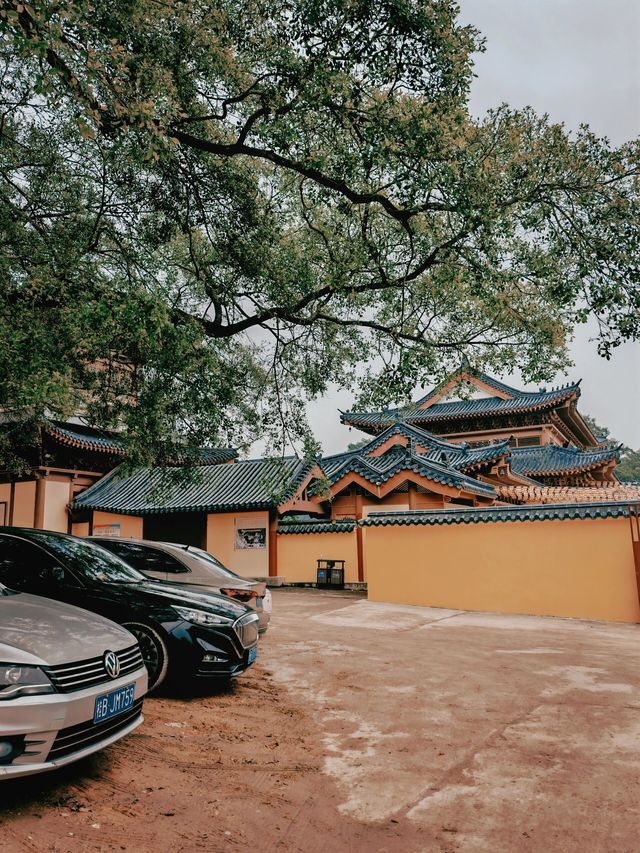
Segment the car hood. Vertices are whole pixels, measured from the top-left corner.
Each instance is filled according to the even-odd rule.
[[[137,587],[148,594],[166,599],[179,606],[191,607],[214,613],[235,620],[248,613],[253,613],[251,609],[242,604],[234,602],[226,596],[216,593],[211,589],[203,587],[195,587],[191,585],[160,581],[149,582],[140,583]]]
[[[100,656],[107,650],[118,651],[134,644],[136,639],[124,628],[98,615],[70,605],[31,594],[18,593],[11,595],[0,595],[0,662],[42,665],[57,665]]]

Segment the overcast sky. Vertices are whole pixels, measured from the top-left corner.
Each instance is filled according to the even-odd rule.
[[[585,121],[597,134],[608,136],[615,145],[640,135],[640,0],[460,0],[464,22],[474,24],[486,38],[486,52],[477,57],[471,104],[472,112],[479,114],[505,101],[516,108],[528,105],[573,129]],[[612,435],[631,446],[640,448],[640,343],[621,347],[609,362],[599,357],[585,327],[578,330],[570,352],[576,367],[547,386],[583,378],[580,409],[610,428]],[[347,392],[336,392],[309,405],[310,421],[327,454],[338,452],[363,434],[340,425],[338,409],[349,409],[354,395]],[[514,384],[521,385],[517,376],[513,377]]]

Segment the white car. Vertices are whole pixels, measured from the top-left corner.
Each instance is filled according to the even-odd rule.
[[[47,771],[80,759],[116,741],[136,729],[143,721],[142,702],[147,689],[147,673],[135,637],[122,627],[100,616],[63,603],[28,594],[13,592],[0,584],[0,780]]]

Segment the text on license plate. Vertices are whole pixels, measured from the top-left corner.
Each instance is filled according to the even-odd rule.
[[[258,651],[258,647],[257,645],[255,646],[249,650],[248,655],[248,664],[252,664],[257,658]]]
[[[135,691],[135,684],[130,684],[96,697],[95,701],[94,718],[94,723],[98,723],[118,715],[130,709],[134,705]]]

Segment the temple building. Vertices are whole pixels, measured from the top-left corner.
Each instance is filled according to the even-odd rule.
[[[372,435],[378,435],[392,424],[398,422],[430,433],[446,441],[471,447],[491,446],[498,442],[506,442],[509,449],[507,456],[509,475],[515,482],[504,485],[540,485],[558,487],[612,488],[619,484],[614,470],[619,460],[619,449],[598,440],[576,407],[581,392],[579,383],[549,390],[542,388],[534,392],[522,391],[463,365],[439,385],[410,406],[377,412],[348,412],[341,415],[342,422]]]
[[[47,419],[32,432],[15,434],[13,424],[5,421],[0,428],[9,440],[14,456],[21,462],[22,474],[0,474],[0,524],[31,527],[72,533],[77,515],[73,509],[74,500],[87,489],[118,467],[125,457],[125,450],[120,436],[116,433],[97,429],[82,423],[79,418],[63,422]],[[236,450],[231,448],[218,449],[206,448],[201,451],[201,464],[206,465],[234,461],[238,455]]]
[[[337,557],[346,561],[349,582],[367,581],[366,530],[380,512],[402,524],[423,518],[492,520],[514,510],[513,518],[536,519],[549,504],[570,515],[580,505],[589,518],[591,504],[618,506],[640,500],[640,487],[618,482],[615,472],[620,450],[598,440],[578,410],[579,383],[552,390],[525,392],[464,366],[411,406],[383,411],[342,413],[342,422],[369,435],[359,448],[310,461],[296,458],[240,460],[234,448],[202,448],[197,476],[187,482],[177,470],[143,469],[130,473],[121,465],[126,455],[121,436],[75,422],[44,421],[35,440],[16,441],[16,452],[25,462],[23,475],[0,478],[0,522],[80,534],[104,534],[178,542],[206,548],[245,576],[286,576],[289,581],[312,581],[316,559]]]

